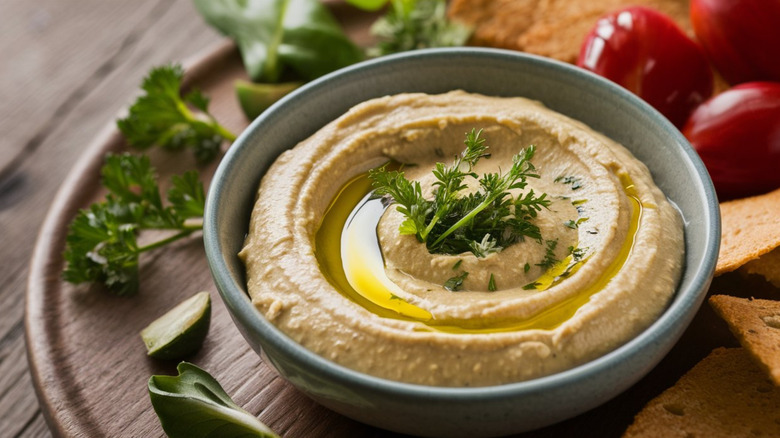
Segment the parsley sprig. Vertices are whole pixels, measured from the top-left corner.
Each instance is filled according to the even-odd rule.
[[[173,150],[191,147],[198,162],[208,162],[217,156],[223,141],[234,141],[236,136],[217,122],[215,118],[208,112],[209,98],[196,89],[182,96],[180,90],[184,72],[180,65],[154,67],[143,81],[142,88],[145,93],[130,107],[128,116],[117,121],[117,125],[130,146],[140,149],[145,149],[155,146]]]
[[[201,228],[205,202],[204,190],[196,171],[189,171],[180,176],[173,176],[167,196],[168,206],[163,205],[155,172],[146,156],[139,157],[130,154],[114,155],[109,154],[102,169],[103,184],[109,192],[104,201],[92,204],[88,209],[81,210],[70,225],[64,255],[66,266],[63,275],[65,280],[72,283],[97,282],[105,284],[110,291],[118,295],[127,295],[137,292],[139,255],[187,236]],[[171,231],[171,236],[139,247],[137,238],[140,231],[153,229]]]
[[[448,19],[446,12],[447,6],[445,0],[389,0],[390,7],[388,13],[376,21],[370,31],[378,40],[377,45],[369,50],[369,56],[380,56],[405,51],[433,47],[461,46],[465,44],[472,32],[470,28],[463,24]],[[363,1],[353,0],[352,3],[360,6]]]
[[[473,170],[479,160],[489,156],[482,131],[473,130],[465,135],[466,149],[448,166],[437,162],[433,171],[436,180],[434,184],[433,199],[424,199],[420,182],[407,180],[401,170],[388,171],[386,166],[371,170],[368,176],[373,180],[374,196],[389,196],[397,204],[397,210],[406,217],[399,228],[400,234],[415,235],[419,241],[425,243],[430,253],[453,254],[471,252],[478,257],[483,257],[529,237],[542,243],[540,229],[532,221],[541,209],[549,207],[550,203],[545,193],[537,196],[532,189],[515,197],[508,191],[514,189],[523,190],[527,185],[526,179],[539,177],[531,161],[535,151],[533,145],[514,156],[511,169],[505,173],[487,173],[480,176]],[[480,189],[466,194],[462,193],[467,187],[466,178],[476,179]]]

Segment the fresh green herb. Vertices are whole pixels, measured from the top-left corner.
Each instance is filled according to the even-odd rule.
[[[205,371],[188,362],[182,362],[177,366],[178,376],[153,375],[148,382],[148,389],[152,405],[166,434],[171,438],[228,438],[239,437],[280,438],[273,431],[254,416],[237,405],[214,378]]]
[[[235,80],[234,87],[238,100],[242,110],[249,120],[253,120],[274,103],[286,95],[304,84],[301,82],[287,82],[275,84],[262,84],[254,83],[242,80]]]
[[[497,240],[492,238],[488,232],[483,238],[481,242],[473,241],[469,242],[469,247],[472,253],[477,257],[483,258],[490,254],[499,252],[504,248],[497,245]]]
[[[458,269],[461,265],[463,261],[464,260],[460,259],[453,265],[452,270],[458,270]]]
[[[587,199],[578,199],[580,200],[575,200],[571,202],[573,206],[577,207],[587,202]]]
[[[524,272],[527,273],[530,269],[530,265],[529,263],[525,263],[524,268]]]
[[[582,186],[582,181],[580,178],[573,176],[560,176],[555,178],[554,182],[569,185],[571,186],[571,190],[579,190]]]
[[[105,201],[92,204],[88,209],[81,210],[70,225],[66,240],[66,247],[63,255],[66,265],[63,275],[65,280],[72,283],[97,282],[105,284],[109,290],[118,295],[134,294],[138,288],[138,263],[140,254],[182,238],[202,228],[202,221],[205,199],[203,186],[198,179],[198,173],[193,171],[172,178],[172,186],[168,193],[169,207],[163,205],[154,170],[146,156],[139,157],[128,154],[118,155],[108,155],[102,170],[103,184],[109,191]],[[142,246],[138,245],[137,238],[139,231],[152,229],[167,230],[174,233],[167,238]],[[190,223],[197,218],[199,223]]]
[[[537,282],[533,282],[523,286],[524,291],[525,290],[533,290],[539,288],[537,287],[541,285],[541,283]]]
[[[463,272],[456,276],[450,278],[444,283],[443,287],[450,291],[456,291],[460,290],[465,280],[468,276],[468,272]]]
[[[407,180],[402,171],[388,171],[386,166],[369,171],[369,177],[373,180],[374,196],[390,196],[398,205],[396,209],[406,217],[399,228],[401,234],[415,235],[420,242],[425,243],[430,253],[449,254],[458,254],[470,251],[480,258],[528,237],[541,242],[540,228],[531,222],[541,209],[549,207],[550,203],[545,194],[538,196],[531,190],[514,198],[508,191],[512,189],[522,190],[527,186],[526,178],[539,178],[531,161],[535,151],[533,146],[523,150],[513,157],[513,165],[506,174],[490,173],[479,176],[472,170],[482,157],[488,157],[485,139],[480,138],[481,131],[473,130],[466,134],[465,149],[449,167],[437,162],[433,173],[436,179],[432,200],[423,198],[420,183]],[[464,196],[460,193],[468,186],[465,182],[466,176],[477,180],[480,189]]]
[[[572,274],[572,269],[583,261],[587,251],[587,248],[581,248],[572,246],[568,246],[568,250],[572,257],[572,263],[569,264],[564,272],[559,277],[566,278]]]
[[[346,2],[361,9],[371,11],[376,11],[380,9],[387,4],[389,0],[346,0]]]
[[[546,240],[546,252],[544,258],[540,263],[536,264],[536,266],[539,266],[545,269],[549,269],[553,267],[553,266],[560,261],[556,257],[555,250],[559,241],[557,240]]]
[[[491,291],[495,291],[497,290],[495,280],[494,275],[495,274],[491,273],[488,285],[488,290]]]
[[[437,47],[460,46],[465,44],[471,34],[471,29],[466,25],[447,19],[445,0],[389,0],[390,7],[388,13],[375,22],[370,32],[378,39],[377,45],[369,50],[369,55],[378,56],[405,51],[424,48]],[[347,0],[352,4],[369,10],[367,6],[374,7],[379,2],[362,0]]]
[[[568,250],[571,255],[572,255],[572,261],[577,262],[582,261],[584,257],[586,252],[587,252],[587,248],[581,248],[577,247],[569,246]]]
[[[186,148],[192,148],[198,162],[207,162],[219,155],[221,143],[225,140],[232,142],[236,139],[235,135],[219,124],[208,112],[209,99],[196,89],[182,96],[180,92],[183,72],[181,65],[154,67],[143,81],[142,86],[145,94],[139,97],[130,108],[128,116],[117,121],[117,125],[130,146],[140,149],[144,149],[156,146],[171,150]]]
[[[564,222],[564,226],[565,226],[572,229],[576,229],[583,223],[585,222],[590,218],[586,217],[581,217],[575,221],[573,220],[568,220]]]
[[[361,60],[363,56],[361,51],[344,33],[338,23],[322,3],[316,0],[195,0],[195,6],[208,23],[223,34],[235,40],[250,78],[256,82],[276,83],[282,80],[296,79],[310,80]]]

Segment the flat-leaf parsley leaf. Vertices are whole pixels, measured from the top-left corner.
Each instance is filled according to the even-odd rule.
[[[541,209],[549,207],[550,203],[546,194],[536,195],[532,189],[514,196],[509,191],[514,189],[523,190],[527,184],[526,179],[539,177],[531,161],[535,151],[533,145],[514,155],[511,169],[505,173],[488,173],[480,176],[473,170],[479,160],[489,156],[481,131],[473,130],[465,135],[466,149],[448,166],[437,162],[433,171],[436,180],[434,184],[433,199],[424,199],[420,182],[407,180],[401,170],[388,171],[386,166],[371,170],[368,176],[373,180],[374,196],[389,196],[397,205],[396,209],[406,217],[399,229],[400,234],[415,235],[419,241],[425,243],[430,253],[453,254],[471,252],[478,257],[485,257],[527,237],[542,243],[540,229],[532,221]],[[467,187],[466,178],[476,179],[479,189],[467,194],[462,193]]]
[[[168,206],[163,205],[155,172],[146,156],[139,157],[130,154],[114,155],[109,154],[102,169],[103,185],[110,191],[105,200],[80,211],[71,223],[66,238],[64,279],[70,283],[100,282],[117,295],[134,294],[138,288],[138,261],[141,253],[180,239],[202,228],[205,199],[204,188],[194,170],[172,178],[172,186],[168,193]],[[139,247],[137,239],[140,230],[169,230],[170,236]]]
[[[180,65],[155,67],[143,80],[142,87],[145,94],[139,97],[129,109],[129,114],[124,118],[117,121],[117,125],[130,146],[140,149],[145,149],[156,146],[172,150],[191,148],[198,162],[208,162],[217,156],[223,141],[234,141],[236,136],[221,125],[216,120],[208,111],[209,99],[196,89],[182,96],[180,90],[184,72]]]

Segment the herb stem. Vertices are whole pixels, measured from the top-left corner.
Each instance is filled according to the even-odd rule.
[[[470,211],[467,215],[464,216],[438,237],[431,246],[435,247],[448,236],[459,228],[463,226],[468,223],[480,212],[485,209],[488,205],[494,201],[495,197],[491,197],[486,199],[476,207]]]
[[[177,102],[177,106],[181,114],[189,121],[195,123],[206,123],[213,128],[216,133],[217,134],[231,143],[236,140],[237,136],[217,122],[215,118],[209,114],[207,114],[208,122],[206,122],[195,115],[184,102]]]
[[[139,254],[165,245],[190,235],[194,232],[202,229],[201,227],[189,226],[178,233],[168,237],[160,240],[138,248],[135,252]]]
[[[231,143],[236,140],[237,136],[225,128],[214,120],[213,122],[213,126],[217,133],[226,140]]]

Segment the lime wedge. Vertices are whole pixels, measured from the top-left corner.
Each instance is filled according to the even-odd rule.
[[[241,107],[248,119],[252,120],[258,116],[271,105],[289,93],[304,84],[299,82],[273,83],[275,84],[259,83],[254,83],[241,80],[237,80],[234,85],[237,96]]]
[[[150,357],[167,360],[180,359],[198,350],[201,346],[209,329],[211,310],[210,296],[208,292],[199,292],[192,297],[184,301],[150,324],[140,332]]]

